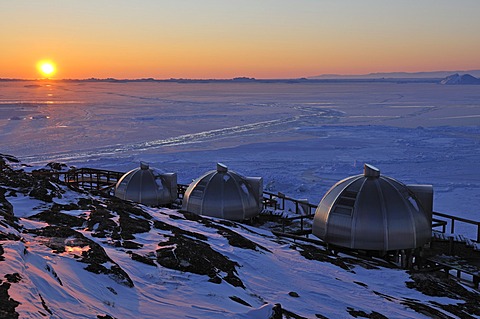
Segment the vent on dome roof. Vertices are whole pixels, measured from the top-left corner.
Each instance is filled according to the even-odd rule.
[[[217,163],[217,172],[224,173],[228,171],[228,167],[225,165],[221,163]]]
[[[364,176],[367,177],[373,177],[375,178],[380,177],[380,170],[374,166],[369,164],[365,164],[364,167]]]

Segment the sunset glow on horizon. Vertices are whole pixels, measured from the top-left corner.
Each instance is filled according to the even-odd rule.
[[[231,2],[218,0],[192,1],[162,1],[146,0],[140,5],[124,0],[115,1],[103,0],[92,3],[76,0],[66,2],[55,0],[44,2],[27,0],[4,2],[0,14],[0,24],[5,31],[0,36],[2,47],[0,54],[0,78],[37,78],[39,73],[32,67],[40,56],[49,56],[62,68],[56,71],[55,78],[88,78],[92,77],[141,78],[230,78],[240,76],[263,78],[289,78],[313,76],[323,74],[362,74],[374,72],[413,72],[443,70],[463,70],[480,69],[480,43],[478,39],[480,2],[475,0],[449,1],[445,0],[405,1],[380,0],[344,1],[275,0]]]

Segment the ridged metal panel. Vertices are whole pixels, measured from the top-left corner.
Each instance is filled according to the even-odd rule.
[[[199,215],[203,215],[233,220],[242,220],[251,218],[259,214],[262,206],[263,188],[263,179],[259,178],[245,177],[233,171],[229,171],[225,165],[218,163],[217,170],[208,172],[190,184],[185,193],[182,205],[182,209]]]
[[[150,168],[146,163],[141,163],[140,167],[127,172],[117,183],[115,187],[115,196],[119,198],[153,206],[160,205],[166,205],[174,202],[177,197],[177,175],[174,173],[161,173],[158,169]]]
[[[431,205],[424,204],[417,198],[414,192],[405,185],[391,178],[380,175],[380,171],[371,165],[365,165],[364,174],[350,177],[343,180],[334,185],[323,198],[316,209],[313,225],[313,234],[330,244],[355,249],[384,251],[417,248],[431,240]],[[433,199],[433,191],[431,186],[422,185],[417,192],[422,194],[422,202],[431,203]]]

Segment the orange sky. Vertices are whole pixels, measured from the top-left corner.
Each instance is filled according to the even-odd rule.
[[[248,76],[260,78],[292,78],[318,75],[327,73],[348,74],[359,74],[372,72],[454,70],[480,69],[480,44],[478,33],[480,29],[480,0],[448,0],[401,1],[379,0],[291,0],[245,0],[241,1],[215,0],[196,1],[192,0],[170,1],[145,0],[138,2],[123,0],[71,1],[55,0],[42,1],[26,0],[22,1],[6,1],[0,5],[0,78],[41,78],[35,66],[40,59],[54,60],[58,68],[54,78],[85,78],[94,77],[137,78],[141,77],[166,78],[230,78],[238,76]]]

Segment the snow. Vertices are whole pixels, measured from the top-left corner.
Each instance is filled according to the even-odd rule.
[[[177,172],[180,183],[188,183],[211,169],[214,164],[221,161],[244,176],[262,176],[266,190],[317,203],[331,186],[343,178],[361,173],[364,162],[372,163],[384,174],[408,184],[433,184],[435,193],[433,210],[476,220],[480,220],[480,121],[480,86],[446,86],[424,83],[166,83],[40,82],[34,87],[31,82],[0,82],[0,151],[19,157],[24,163],[40,167],[51,161],[65,162],[69,165],[125,171],[138,167],[138,162],[144,161],[165,171]],[[448,298],[431,297],[404,286],[410,279],[406,271],[383,268],[371,270],[359,266],[346,270],[329,263],[306,259],[292,247],[296,243],[285,239],[279,240],[267,230],[246,226],[231,229],[269,250],[260,252],[231,246],[216,230],[193,221],[172,219],[169,215],[182,216],[174,210],[142,207],[154,218],[206,236],[211,247],[240,264],[237,273],[247,288],[234,287],[224,281],[220,284],[208,283],[208,277],[135,262],[123,248],[114,247],[84,230],[80,232],[103,247],[110,258],[127,272],[136,286],[132,288],[121,285],[108,276],[89,272],[73,257],[89,247],[72,247],[70,252],[55,254],[31,235],[21,234],[26,240],[2,242],[6,262],[0,262],[2,273],[19,272],[23,279],[9,289],[10,296],[21,303],[17,308],[20,317],[43,318],[39,311],[46,312],[38,298],[41,294],[49,308],[54,310],[53,318],[90,318],[103,313],[118,317],[165,318],[267,318],[276,302],[306,318],[318,313],[334,319],[348,307],[369,313],[374,309],[390,318],[426,318],[401,303],[407,299],[430,305],[459,303]],[[17,197],[8,196],[21,225],[28,229],[43,227],[45,223],[25,219],[49,207],[45,204],[18,193]],[[135,234],[135,241],[144,246],[134,251],[141,255],[154,252],[171,232],[152,228],[149,233]],[[65,188],[63,197],[55,202],[66,204],[82,196]],[[473,238],[477,231],[457,223],[456,228]],[[75,216],[88,215],[88,210],[62,211]],[[232,300],[228,296],[237,296],[253,307],[247,307]],[[0,225],[0,232],[19,234],[16,230]],[[288,294],[293,291],[299,294],[298,299]]]
[[[135,283],[135,288],[129,288],[117,283],[107,276],[94,274],[84,270],[85,265],[71,258],[69,254],[80,254],[85,248],[74,247],[63,254],[54,254],[37,239],[24,234],[25,242],[7,242],[3,244],[7,261],[1,264],[5,273],[19,272],[23,280],[11,287],[9,294],[16,300],[21,302],[17,309],[21,317],[41,317],[38,312],[43,310],[42,305],[37,301],[40,294],[54,314],[51,318],[89,318],[96,314],[106,313],[118,318],[128,317],[133,314],[143,318],[156,318],[160,312],[164,318],[170,318],[267,318],[274,303],[281,303],[284,309],[295,309],[296,314],[308,317],[315,313],[334,318],[348,307],[369,313],[373,308],[391,318],[424,318],[426,317],[406,307],[401,301],[412,300],[430,305],[458,303],[458,300],[426,296],[415,290],[405,289],[405,282],[411,280],[405,271],[397,269],[366,269],[359,266],[346,270],[332,264],[303,258],[298,251],[291,248],[294,243],[289,240],[276,240],[270,232],[249,226],[236,227],[231,229],[270,250],[260,252],[231,246],[226,239],[213,229],[196,222],[169,218],[171,214],[181,216],[175,210],[148,208],[149,213],[156,219],[168,220],[170,224],[207,236],[210,245],[233,261],[239,262],[238,273],[246,288],[234,287],[224,281],[219,285],[208,282],[208,277],[149,265],[133,261],[125,251],[110,245],[83,232],[88,237],[102,246],[110,257],[126,271]],[[155,251],[153,243],[161,242],[164,235],[154,229],[147,233],[137,234],[135,241],[146,246],[136,252],[142,255],[142,250]],[[253,307],[247,307],[231,300],[228,296],[236,296],[249,303]],[[296,292],[300,297],[290,297],[289,292]],[[110,268],[113,264],[109,262],[103,266]]]
[[[294,198],[305,198],[315,205],[335,182],[351,175],[360,174],[364,162],[375,164],[382,172],[407,184],[433,184],[435,192],[434,210],[472,219],[480,219],[480,169],[477,162],[480,157],[479,86],[446,86],[428,83],[366,83],[344,82],[264,83],[260,82],[238,83],[160,83],[40,82],[1,82],[0,149],[38,167],[52,161],[66,162],[71,165],[125,171],[138,167],[140,160],[167,171],[178,173],[178,182],[187,184],[210,169],[217,162],[223,162],[236,171],[246,176],[262,176],[267,190],[284,193]],[[26,119],[20,121],[11,118],[20,114]]]

